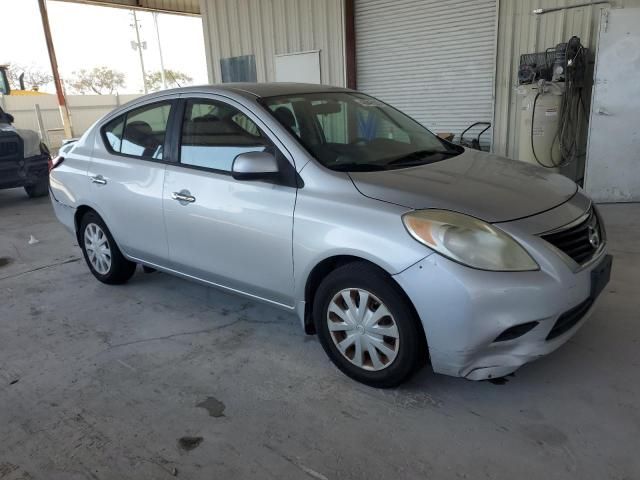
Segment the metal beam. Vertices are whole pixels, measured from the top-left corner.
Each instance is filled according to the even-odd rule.
[[[50,28],[46,4],[45,0],[38,0],[42,23],[54,81],[58,103],[63,125],[65,136],[67,139],[73,138],[73,134],[70,116],[63,90],[62,84],[58,70],[58,66]]]
[[[200,16],[200,11],[199,2],[195,2],[190,0],[186,0],[182,2],[185,6],[182,8],[174,6],[176,2],[164,2],[160,0],[73,0],[54,0],[63,2],[83,4],[132,10],[137,10],[189,16]]]
[[[355,15],[355,0],[344,0],[344,24],[345,46],[345,59],[346,81],[346,87],[353,89],[357,89],[356,48]]]

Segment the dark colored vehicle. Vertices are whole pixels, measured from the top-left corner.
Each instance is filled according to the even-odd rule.
[[[24,187],[27,194],[32,198],[47,195],[49,183],[48,174],[48,165],[51,158],[48,148],[41,142],[37,133],[33,131],[17,129],[13,126],[13,116],[4,112],[0,107],[0,189]]]

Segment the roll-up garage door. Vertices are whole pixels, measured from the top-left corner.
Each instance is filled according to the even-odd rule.
[[[492,121],[496,43],[497,0],[355,0],[357,79],[357,88],[376,97],[404,111],[434,132],[451,132],[456,134],[456,141],[466,127],[477,121]],[[490,130],[482,138],[484,144],[490,143]]]

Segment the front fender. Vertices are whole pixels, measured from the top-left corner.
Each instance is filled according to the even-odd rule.
[[[316,194],[310,189],[305,188],[300,190],[296,204],[293,237],[294,278],[296,307],[300,318],[304,321],[305,301],[305,291],[308,279],[314,268],[322,262],[332,257],[347,256],[359,258],[373,263],[391,275],[399,273],[432,254],[433,251],[413,239],[406,230],[402,221],[402,214],[411,211],[406,208],[348,192],[343,196],[342,192]]]

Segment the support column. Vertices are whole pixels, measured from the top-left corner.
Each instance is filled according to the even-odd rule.
[[[70,115],[66,102],[62,85],[58,70],[58,66],[52,39],[48,17],[47,9],[45,0],[38,0],[42,23],[45,36],[48,53],[51,65],[59,108],[62,120],[65,137],[68,139],[73,138],[73,133]]]
[[[344,0],[345,42],[345,58],[346,80],[347,87],[353,89],[357,88],[356,54],[355,12],[355,0]]]

